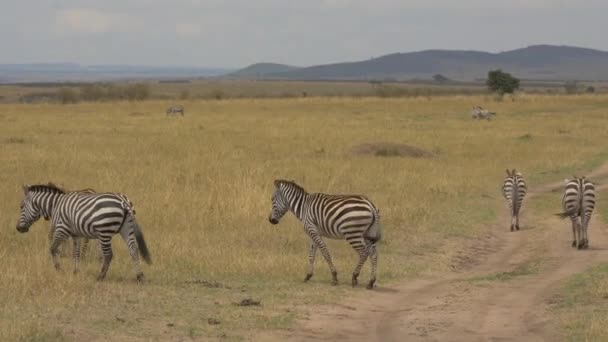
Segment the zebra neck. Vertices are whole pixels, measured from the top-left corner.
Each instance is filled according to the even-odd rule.
[[[57,201],[62,194],[60,193],[46,193],[39,197],[38,198],[38,205],[40,209],[41,215],[45,218],[50,218],[54,207]]]
[[[305,210],[304,209],[308,194],[304,192],[295,192],[288,195],[288,200],[290,209],[298,219],[303,220]]]

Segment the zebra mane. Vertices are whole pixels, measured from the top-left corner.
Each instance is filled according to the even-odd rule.
[[[30,191],[38,192],[42,191],[43,192],[65,193],[66,191],[58,186],[50,182],[48,184],[44,184],[28,185],[24,186],[24,190],[26,193]]]
[[[290,187],[294,188],[299,191],[306,193],[306,190],[301,186],[295,183],[296,182],[292,180],[288,180],[278,179],[274,181],[275,187],[280,187],[280,185],[284,184],[289,186]]]

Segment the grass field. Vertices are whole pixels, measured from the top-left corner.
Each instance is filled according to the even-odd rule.
[[[208,101],[185,100],[186,117],[168,118],[163,114],[168,102],[158,101],[77,104],[73,105],[0,105],[0,194],[0,257],[3,261],[0,271],[0,340],[164,340],[199,339],[246,340],[259,330],[286,328],[311,305],[336,301],[365,288],[350,288],[350,275],[357,258],[344,241],[329,241],[341,284],[332,288],[328,268],[319,255],[315,275],[309,284],[302,283],[307,264],[308,241],[299,222],[289,215],[276,227],[267,223],[274,178],[294,179],[311,192],[367,194],[381,210],[384,238],[379,247],[379,286],[408,277],[447,270],[462,241],[476,237],[504,205],[500,193],[505,168],[516,168],[525,174],[530,184],[557,179],[605,159],[608,95],[553,96],[521,95],[515,101],[493,102],[491,98],[461,96],[401,99],[357,98],[320,98]],[[90,257],[77,277],[72,275],[70,258],[61,258],[67,272],[59,274],[52,268],[46,237],[48,222],[38,222],[26,235],[16,232],[22,184],[46,183],[52,181],[70,189],[93,188],[99,191],[122,191],[133,201],[155,264],[142,266],[149,282],[138,286],[125,245],[118,236],[114,241],[115,256],[105,282],[94,281],[100,264]],[[430,158],[397,157],[388,150],[371,156],[351,153],[355,145],[381,142],[398,143],[419,147],[433,154]],[[498,112],[496,121],[472,121],[468,109],[478,104]],[[233,305],[246,298],[262,301],[260,306]],[[366,282],[370,272],[367,264],[359,280]]]

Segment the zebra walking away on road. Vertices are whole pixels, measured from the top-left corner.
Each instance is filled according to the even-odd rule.
[[[61,270],[58,254],[58,248],[61,243],[72,236],[73,242],[74,273],[79,272],[80,246],[80,238],[99,239],[103,255],[103,264],[97,280],[104,280],[113,256],[111,240],[114,235],[119,233],[126,242],[133,261],[136,275],[138,281],[144,280],[144,275],[140,268],[138,251],[148,264],[152,263],[141,228],[136,220],[131,202],[124,195],[115,193],[100,193],[66,192],[62,189],[52,184],[27,186],[23,187],[25,197],[22,202],[20,216],[17,226],[17,230],[22,233],[26,233],[32,224],[41,217],[50,218],[53,231],[53,240],[51,244],[50,251],[54,265],[57,270]]]
[[[590,219],[595,206],[595,185],[585,178],[585,176],[581,177],[574,176],[572,180],[565,179],[566,184],[564,193],[562,197],[562,207],[564,211],[556,215],[562,218],[570,217],[572,224],[573,238],[572,247],[576,247],[579,249],[588,248],[589,244],[587,232]]]
[[[167,116],[172,115],[177,115],[177,113],[181,113],[181,116],[184,116],[184,107],[180,105],[176,105],[174,106],[170,106],[166,111]]]
[[[308,257],[309,261],[309,267],[304,282],[308,281],[313,275],[315,258],[317,249],[320,249],[332,273],[332,285],[338,284],[337,272],[328,249],[322,238],[346,239],[359,256],[359,260],[352,274],[352,286],[357,286],[357,279],[364,264],[368,257],[371,259],[371,275],[367,288],[372,289],[376,280],[376,274],[378,254],[376,244],[381,238],[381,231],[379,211],[369,199],[364,196],[356,195],[333,195],[318,193],[308,193],[300,186],[293,181],[281,180],[274,180],[275,190],[272,196],[272,209],[268,221],[275,226],[287,211],[291,211],[304,225],[305,231],[311,240]]]
[[[504,181],[502,189],[503,195],[506,200],[511,211],[511,224],[510,228],[511,232],[520,229],[519,224],[519,215],[523,201],[527,191],[526,183],[522,174],[514,169],[510,171],[506,169],[507,176]]]

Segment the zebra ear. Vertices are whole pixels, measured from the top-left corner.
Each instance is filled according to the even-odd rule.
[[[277,179],[278,180],[274,180],[274,184],[277,189],[280,185],[281,181]]]
[[[511,176],[511,174],[508,168],[507,170],[506,168],[506,172],[507,176]]]

